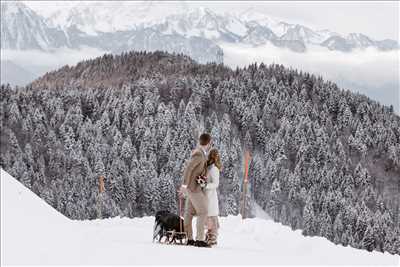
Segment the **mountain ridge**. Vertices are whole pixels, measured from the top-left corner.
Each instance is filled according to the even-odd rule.
[[[221,48],[212,41],[199,36],[194,36],[188,37],[174,33],[163,33],[155,27],[151,28],[144,28],[138,27],[124,31],[106,32],[83,32],[75,23],[63,28],[58,26],[54,26],[21,2],[9,1],[11,2],[1,2],[1,26],[2,35],[1,49],[22,50],[38,49],[47,52],[52,52],[59,48],[64,47],[72,49],[79,49],[85,46],[96,48],[115,53],[120,53],[124,51],[129,51],[134,49],[138,51],[149,51],[162,50],[173,53],[185,53],[202,63],[212,62],[223,63],[223,52]]]
[[[208,8],[188,8],[183,5],[179,10],[175,10],[164,3],[160,7],[155,3],[126,3],[122,2],[120,6],[118,3],[101,3],[97,5],[90,3],[63,10],[59,10],[42,22],[46,24],[50,31],[55,31],[56,37],[51,37],[61,43],[56,45],[49,43],[50,49],[61,45],[79,47],[80,43],[71,45],[67,40],[82,37],[86,39],[92,39],[97,36],[96,43],[104,43],[104,34],[115,34],[113,38],[117,39],[121,35],[117,32],[124,32],[128,35],[130,31],[157,31],[160,39],[165,39],[165,35],[176,35],[182,38],[198,37],[213,43],[214,46],[218,46],[218,42],[243,43],[258,46],[270,43],[281,48],[287,48],[296,52],[305,52],[313,45],[325,47],[330,50],[345,52],[350,52],[355,49],[363,49],[370,47],[383,51],[399,49],[398,43],[393,40],[375,40],[362,34],[354,33],[344,36],[328,30],[314,30],[306,26],[298,24],[293,24],[278,20],[253,10],[247,10],[238,14],[228,12],[221,14],[215,12]],[[18,45],[21,41],[7,38],[1,48],[26,49]],[[10,15],[3,13],[2,24],[12,24],[8,22]],[[72,27],[77,30],[75,35],[67,36],[68,29]],[[179,48],[174,47],[175,51],[167,50],[169,52],[178,52]],[[17,29],[9,30],[7,25],[4,30],[10,32]],[[42,45],[30,47],[43,49]],[[20,9],[23,9],[22,3],[18,3]],[[256,29],[257,38],[253,37]],[[194,59],[197,56],[190,54]],[[106,7],[108,12],[103,12]],[[214,59],[219,57],[215,55]]]

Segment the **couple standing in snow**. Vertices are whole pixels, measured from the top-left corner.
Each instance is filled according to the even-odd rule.
[[[208,247],[217,244],[217,240],[219,224],[218,219],[219,212],[217,190],[219,183],[219,175],[221,167],[221,163],[218,150],[212,147],[211,135],[204,133],[199,137],[199,146],[191,153],[191,158],[184,171],[183,183],[180,189],[180,194],[186,197],[186,201],[184,217],[184,227],[188,240],[187,244],[202,247]],[[193,238],[192,222],[194,214],[198,217],[196,223],[197,233],[195,242]],[[207,226],[207,234],[205,234],[205,226]]]

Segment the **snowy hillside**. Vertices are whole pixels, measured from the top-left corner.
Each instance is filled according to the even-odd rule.
[[[160,245],[151,243],[151,234],[154,217],[146,217],[138,219],[117,218],[98,221],[71,221],[56,211],[3,170],[1,170],[1,241],[2,265],[53,264],[71,265],[76,264],[84,265],[91,264],[101,265],[120,264],[162,264],[185,265],[197,258],[196,265],[223,264],[283,264],[300,265],[309,264],[332,265],[336,264],[359,265],[390,265],[395,266],[399,264],[399,256],[375,252],[371,253],[361,250],[334,245],[323,238],[315,237],[311,238],[302,236],[300,231],[293,231],[289,228],[265,219],[258,218],[242,221],[240,217],[229,217],[221,218],[220,244],[213,249],[202,248]]]

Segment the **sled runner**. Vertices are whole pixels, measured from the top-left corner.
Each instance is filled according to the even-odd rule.
[[[187,244],[187,236],[185,232],[177,232],[174,230],[172,231],[167,231],[167,236],[166,240],[165,240],[167,244],[185,245]]]

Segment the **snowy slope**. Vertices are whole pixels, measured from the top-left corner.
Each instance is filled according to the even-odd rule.
[[[152,244],[151,235],[154,217],[148,217],[137,219],[117,218],[98,221],[72,221],[60,214],[4,171],[1,169],[1,241],[2,265],[22,265],[31,264],[42,265],[46,264],[81,265],[93,264],[100,265],[123,264],[135,264],[148,265],[152,264],[167,265],[186,265],[192,262],[197,265],[214,265],[223,264],[238,265],[242,264],[250,265],[254,264],[275,265],[281,264],[302,265],[307,264],[334,265],[338,264],[355,265],[399,265],[399,256],[375,252],[371,253],[364,251],[334,245],[323,238],[302,236],[298,230],[294,232],[289,228],[262,218],[242,220],[238,217],[221,218],[220,244],[213,249]]]
[[[32,264],[45,264],[54,263],[56,258],[60,262],[67,264],[72,264],[66,252],[66,248],[71,253],[79,253],[78,247],[80,242],[76,242],[76,226],[67,218],[54,209],[8,174],[1,168],[1,263],[6,265],[13,264],[23,265]]]

